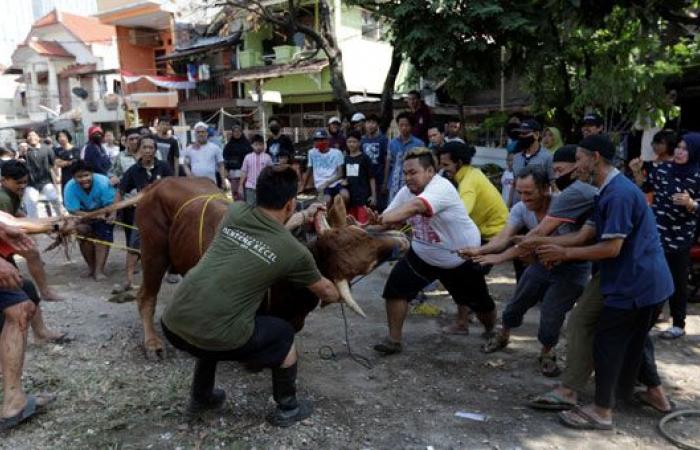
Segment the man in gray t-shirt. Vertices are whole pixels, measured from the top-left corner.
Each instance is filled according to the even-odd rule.
[[[580,295],[589,278],[591,270],[589,262],[576,262],[561,264],[549,269],[538,262],[534,262],[527,268],[518,282],[515,292],[502,314],[502,326],[497,335],[484,345],[483,351],[489,353],[505,348],[509,343],[510,330],[521,325],[525,314],[531,307],[541,302],[541,308],[538,338],[542,345],[542,352],[539,359],[541,372],[546,376],[558,376],[561,372],[557,365],[554,350],[566,315]],[[536,214],[523,206],[523,202],[516,204],[511,211],[508,224],[514,226],[527,227],[530,231],[527,235],[560,235],[577,231],[592,214],[594,201],[597,190],[590,185],[575,180],[575,145],[572,151],[563,149],[562,155],[556,154],[553,169],[557,176],[556,183],[561,192],[553,196],[546,216],[538,222]]]

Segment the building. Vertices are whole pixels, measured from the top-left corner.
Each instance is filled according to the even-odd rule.
[[[11,126],[18,128],[45,125],[49,128],[73,128],[79,132],[94,123],[107,124],[115,128],[124,118],[120,100],[115,91],[118,86],[118,64],[115,29],[91,17],[80,16],[57,10],[53,10],[33,23],[25,39],[12,53],[12,65],[5,73],[20,74],[21,85],[15,99],[17,115]]]
[[[116,27],[118,57],[122,73],[121,91],[130,111],[129,120],[135,123],[152,124],[160,115],[169,115],[174,118],[178,118],[178,92],[171,86],[180,86],[184,79],[173,76],[167,65],[158,59],[173,50],[175,44],[173,31],[173,15],[176,10],[175,2],[167,0],[98,0],[98,10],[96,17],[103,23]]]

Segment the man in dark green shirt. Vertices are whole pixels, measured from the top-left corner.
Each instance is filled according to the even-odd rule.
[[[277,317],[256,314],[269,288],[277,282],[286,281],[298,286],[306,287],[325,303],[338,301],[339,295],[333,283],[321,275],[309,250],[292,236],[285,226],[295,210],[298,178],[294,169],[268,167],[262,171],[257,181],[258,206],[253,208],[240,201],[231,206],[210,246],[198,264],[187,274],[162,316],[163,333],[174,346],[197,357],[189,411],[194,412],[221,406],[225,399],[224,391],[213,389],[217,362],[223,360],[239,361],[260,368],[272,368],[273,396],[278,406],[268,417],[268,422],[278,426],[288,426],[309,416],[312,410],[311,401],[296,399],[297,354],[294,345],[294,330],[290,323]]]

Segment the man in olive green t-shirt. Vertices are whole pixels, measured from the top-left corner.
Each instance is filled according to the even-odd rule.
[[[340,298],[334,284],[321,275],[309,250],[288,232],[291,223],[303,223],[306,213],[295,213],[297,177],[293,169],[268,167],[261,172],[257,182],[258,207],[252,208],[240,201],[231,206],[210,246],[198,264],[187,274],[162,316],[163,333],[174,346],[197,357],[189,411],[193,413],[221,406],[226,397],[224,391],[213,389],[217,361],[232,360],[272,369],[273,396],[278,406],[267,418],[273,425],[288,426],[309,416],[312,409],[310,401],[296,399],[297,354],[294,345],[294,330],[290,323],[278,317],[255,315],[268,290],[273,284],[284,280],[301,287],[306,287],[324,302],[335,302]]]

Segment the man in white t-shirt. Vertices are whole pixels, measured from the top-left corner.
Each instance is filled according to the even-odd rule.
[[[449,181],[436,174],[436,161],[431,151],[425,148],[415,148],[406,154],[403,165],[406,184],[398,192],[388,207],[381,216],[371,215],[372,222],[385,226],[393,226],[407,223],[411,225],[413,236],[411,249],[394,267],[385,285],[383,296],[386,300],[389,334],[387,339],[373,348],[378,352],[387,355],[402,351],[401,341],[403,324],[408,310],[408,300],[414,298],[417,293],[435,280],[440,280],[458,305],[466,305],[475,312],[488,333],[495,327],[496,309],[487,287],[483,269],[476,264],[461,258],[457,251],[462,248],[481,244],[481,237],[477,227],[468,215],[457,191]]]
[[[222,184],[226,190],[230,190],[230,186],[225,169],[222,148],[208,141],[208,128],[205,123],[199,122],[194,127],[196,141],[185,149],[184,157],[185,161],[184,169],[186,176],[197,176],[210,178],[213,182],[218,184],[216,175],[218,171]]]
[[[308,151],[307,170],[304,176],[299,190],[303,190],[308,182],[309,178],[313,177],[314,185],[319,196],[323,195],[326,204],[330,205],[334,197],[340,192],[343,175],[344,155],[339,149],[334,148],[330,148],[329,137],[325,129],[318,129],[313,134],[314,147]]]

